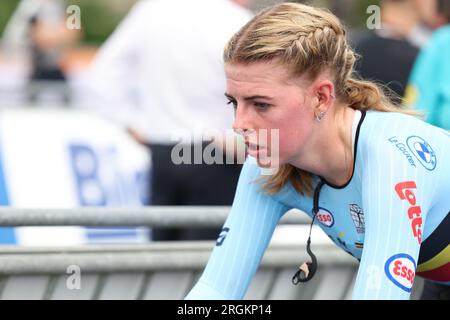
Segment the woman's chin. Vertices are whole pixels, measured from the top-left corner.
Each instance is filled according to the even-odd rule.
[[[280,165],[280,161],[279,157],[273,157],[268,155],[267,150],[263,149],[264,150],[248,150],[248,155],[256,159],[258,166],[262,168],[269,169],[275,169],[279,167]]]

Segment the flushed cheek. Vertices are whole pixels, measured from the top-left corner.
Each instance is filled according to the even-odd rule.
[[[281,162],[285,162],[292,158],[292,157],[298,153],[304,143],[302,137],[301,131],[280,130],[279,145],[279,157]]]

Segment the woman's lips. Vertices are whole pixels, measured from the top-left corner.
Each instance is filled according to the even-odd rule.
[[[250,155],[255,157],[256,156],[261,154],[262,152],[267,153],[266,150],[267,150],[266,148],[256,144],[251,143],[248,141],[245,142],[245,143],[247,147],[247,153]]]

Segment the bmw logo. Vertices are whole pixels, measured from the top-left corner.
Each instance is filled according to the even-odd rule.
[[[412,136],[407,139],[407,144],[409,148],[414,155],[417,159],[427,170],[431,171],[435,169],[437,161],[436,156],[432,148],[425,140],[420,137],[416,136]]]
[[[422,159],[424,161],[429,164],[432,159],[431,154],[432,153],[428,150],[427,146],[419,142],[414,143],[414,147],[417,153]]]

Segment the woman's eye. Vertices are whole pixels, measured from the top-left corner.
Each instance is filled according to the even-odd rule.
[[[271,105],[266,103],[254,102],[254,106],[258,108],[259,109],[264,110],[268,109]]]
[[[234,100],[229,100],[227,104],[230,105],[231,103],[236,110],[237,107],[237,102]]]

